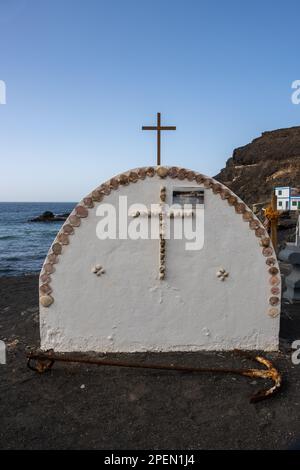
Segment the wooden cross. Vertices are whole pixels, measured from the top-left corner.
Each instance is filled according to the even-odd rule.
[[[176,130],[176,126],[161,126],[161,114],[157,112],[157,126],[142,126],[142,130],[156,130],[157,132],[157,165],[159,166],[161,163],[161,131],[166,130]]]

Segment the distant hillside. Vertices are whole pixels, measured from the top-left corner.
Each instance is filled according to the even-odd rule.
[[[295,187],[300,186],[300,127],[288,128],[265,132],[261,136],[245,146],[235,149],[232,157],[227,160],[226,165],[215,178],[226,185],[231,189],[249,205],[270,199],[272,192],[274,186],[290,186]]]

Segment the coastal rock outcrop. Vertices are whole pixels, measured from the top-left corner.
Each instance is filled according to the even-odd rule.
[[[227,160],[226,165],[215,178],[230,188],[250,206],[256,203],[262,203],[270,200],[274,186],[286,186],[297,187],[300,183],[300,126],[271,131],[263,132],[261,136],[255,139],[250,143],[234,150],[232,157]]]

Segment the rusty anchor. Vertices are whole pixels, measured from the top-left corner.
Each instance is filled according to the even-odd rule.
[[[213,373],[232,374],[239,375],[251,378],[258,378],[271,380],[273,383],[272,387],[265,389],[259,391],[250,398],[250,403],[255,403],[270,397],[279,391],[282,384],[282,375],[275,367],[271,361],[259,355],[253,356],[243,351],[235,350],[234,352],[260,364],[264,365],[266,369],[257,369],[253,368],[245,369],[223,368],[203,368],[169,364],[145,364],[125,361],[105,360],[79,355],[72,355],[64,353],[55,353],[51,350],[46,352],[38,351],[31,351],[27,353],[27,365],[30,369],[39,373],[43,373],[51,369],[55,362],[75,363],[79,363],[103,366],[165,370],[193,373]],[[35,365],[32,364],[35,360]]]

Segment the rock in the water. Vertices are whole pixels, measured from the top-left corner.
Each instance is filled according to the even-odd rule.
[[[47,222],[64,221],[67,219],[70,214],[71,213],[66,213],[55,215],[53,212],[49,211],[45,211],[45,212],[38,216],[34,218],[29,220],[31,222]]]

